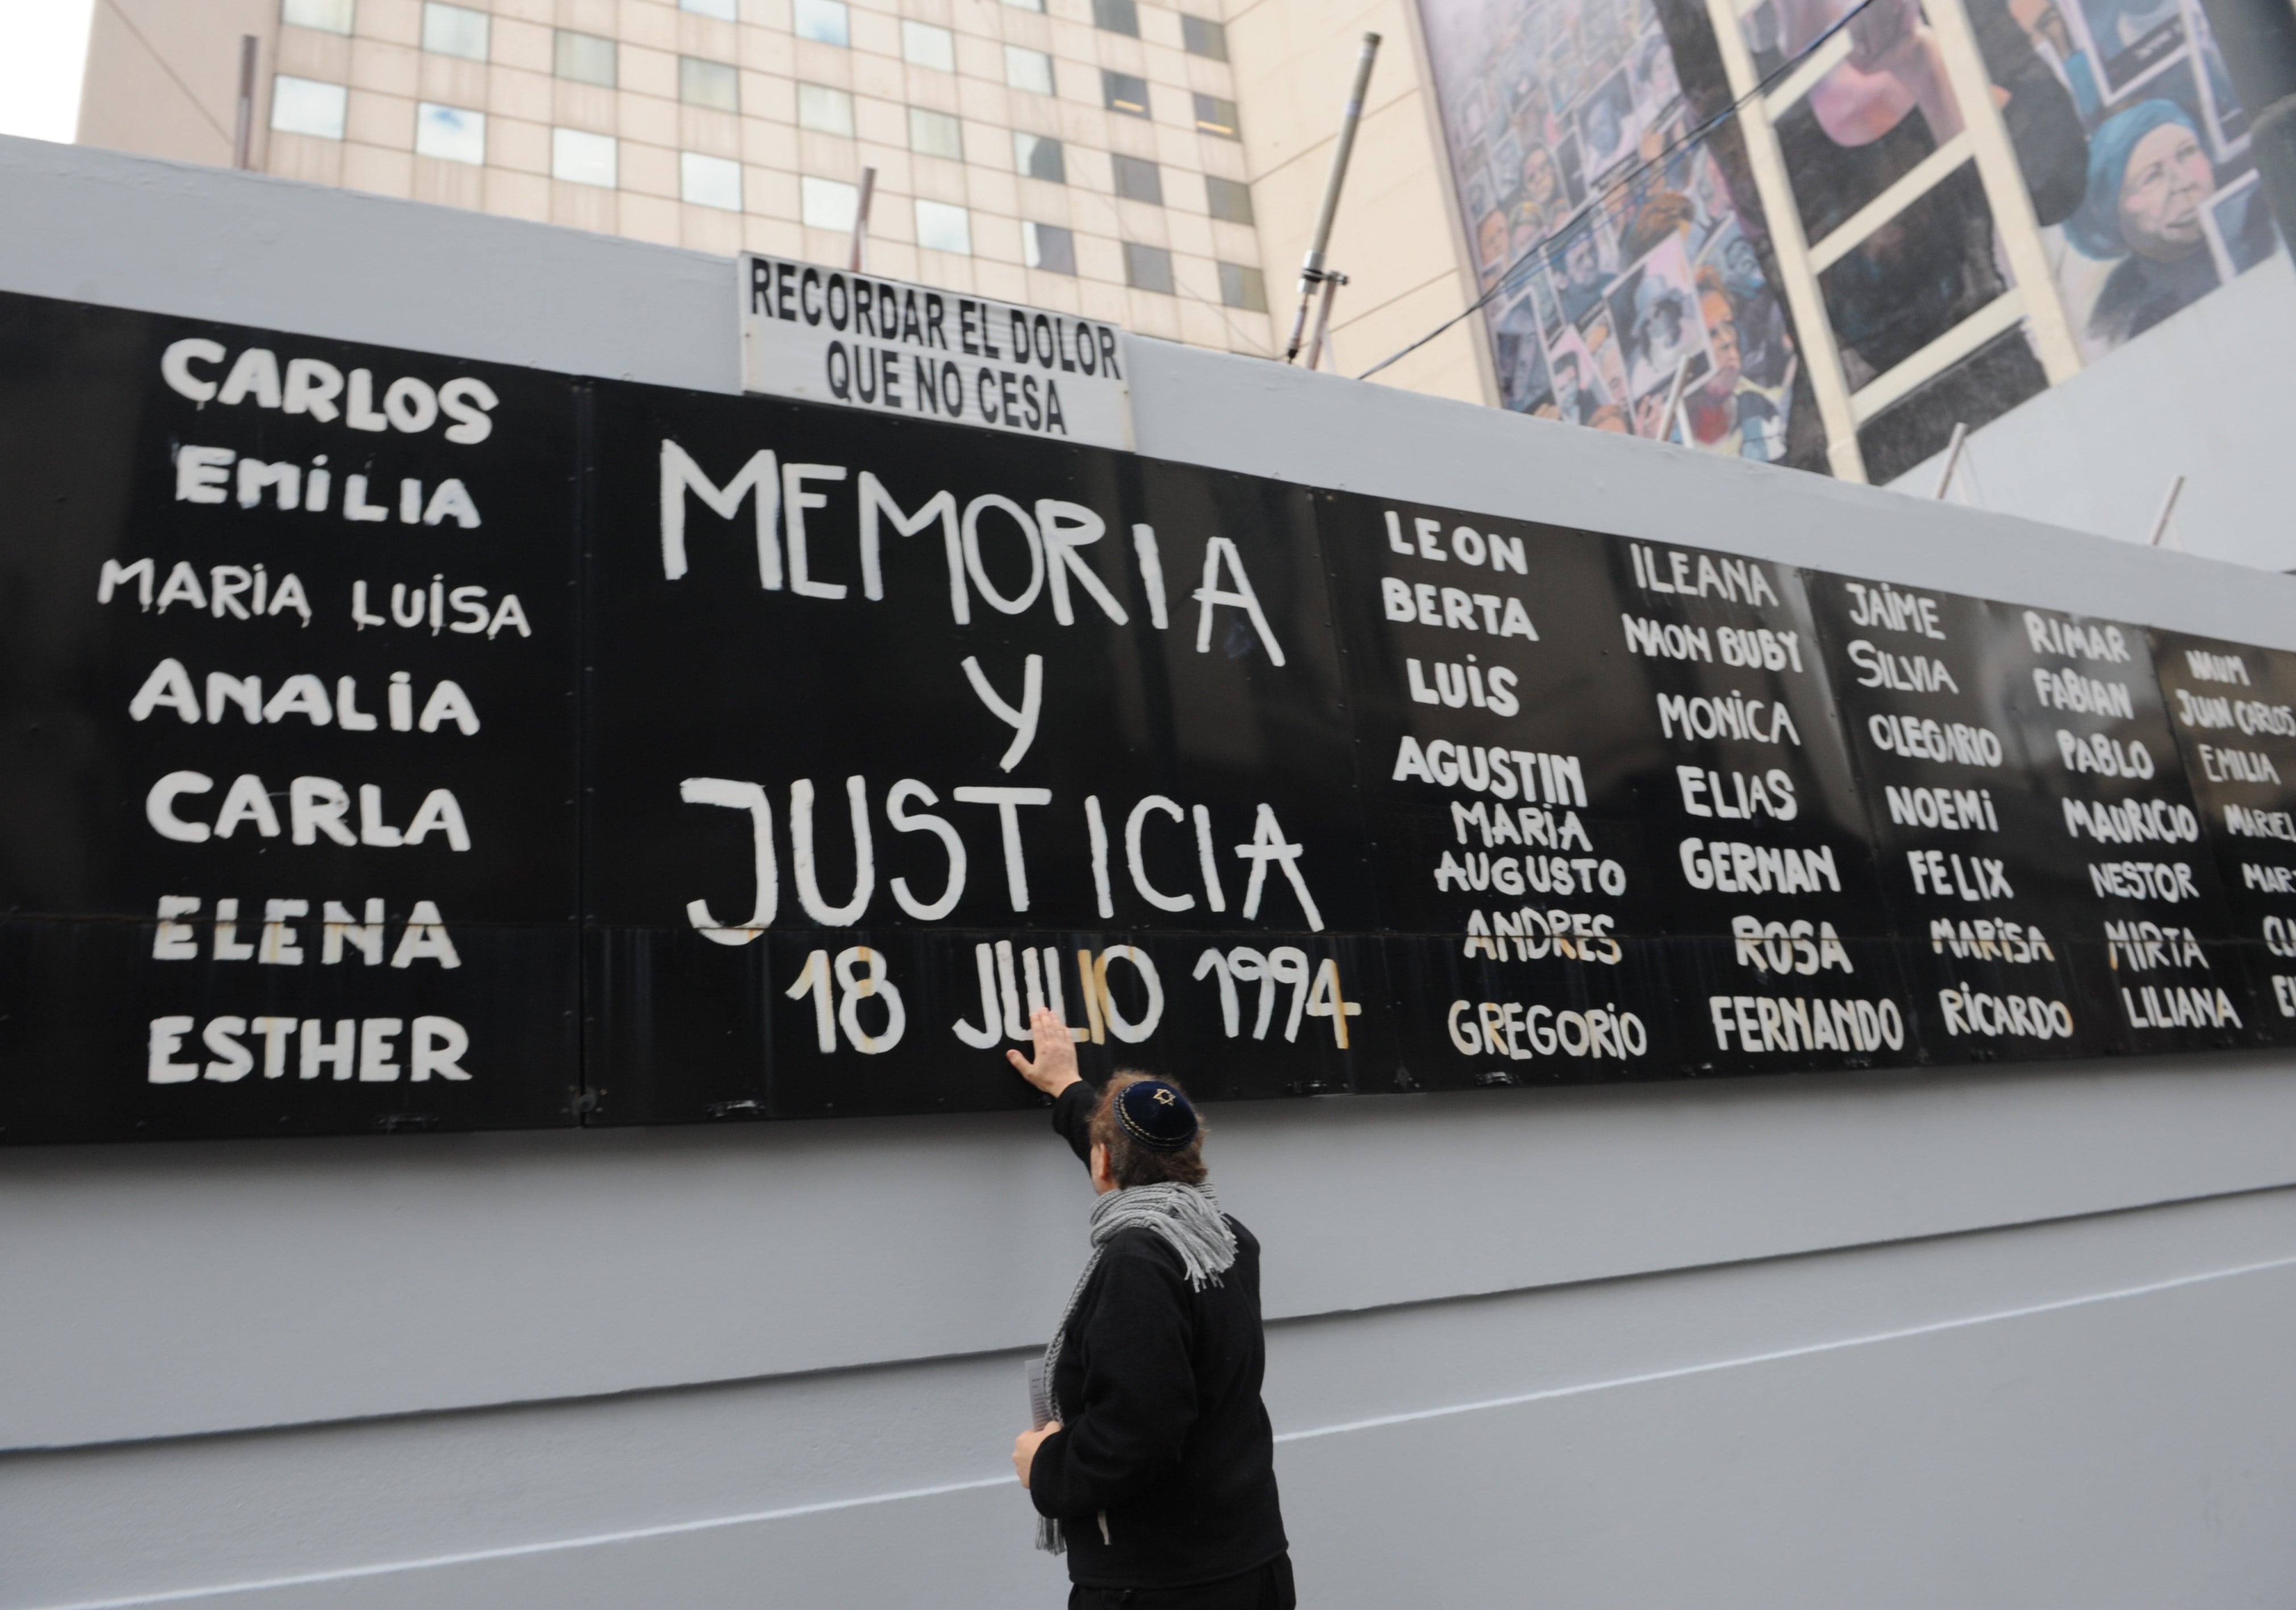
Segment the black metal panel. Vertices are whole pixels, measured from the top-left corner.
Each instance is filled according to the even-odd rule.
[[[2162,699],[2144,628],[1995,603],[1996,669],[2005,684],[2005,714],[2041,793],[2055,809],[2054,823],[2038,826],[2030,875],[2045,899],[2074,912],[2070,966],[2094,1011],[2116,1018],[2127,1048],[2142,1053],[2257,1043],[2255,1014],[2243,1005],[2247,973],[2234,947],[2230,916]]]
[[[2278,1045],[2296,1042],[2296,654],[2154,630],[2151,635],[2155,669],[2185,762],[2185,770],[2217,867],[2243,962],[2250,976],[2252,1004],[2242,1007],[2251,1027]]]
[[[1849,743],[1864,786],[1888,915],[1898,934],[1925,1055],[1942,1063],[2095,1055],[2125,1048],[2119,1012],[2079,984],[2071,962],[2075,946],[2095,941],[2094,900],[2073,882],[2086,875],[2066,840],[2060,802],[2036,774],[2018,735],[2013,694],[2030,685],[2030,650],[2004,635],[1991,605],[1975,598],[1811,572],[1806,578]]]
[[[1382,924],[1398,936],[1398,1017],[1407,1082],[1431,1088],[1651,1077],[1678,1071],[1691,1053],[1677,1042],[1660,946],[1663,878],[1639,830],[1644,782],[1658,754],[1649,677],[1618,645],[1616,595],[1604,539],[1570,530],[1341,494],[1318,493],[1316,505],[1346,659],[1357,762],[1373,833]]]
[[[0,901],[8,914],[0,1024],[0,1138],[12,1140],[570,1122],[576,993],[573,406],[566,382],[512,369],[7,295],[0,298]],[[348,1022],[362,1048],[350,1061],[302,1060],[303,1028],[280,1075],[240,1072],[238,1052],[256,1018],[311,1026],[319,1054]]]
[[[617,386],[600,394],[589,587],[593,641],[587,870],[593,986],[590,1064],[600,1119],[631,1121],[1013,1105],[1031,1097],[1002,1062],[1052,949],[1071,1020],[1144,1011],[1147,968],[1162,999],[1155,1031],[1128,1042],[1102,1023],[1098,1056],[1143,1061],[1232,1094],[1347,1088],[1387,1008],[1378,956],[1336,937],[1366,932],[1374,917],[1316,540],[1306,496],[1279,483],[779,402]],[[819,1035],[800,976],[822,955],[839,1007],[880,968],[905,1005],[898,1039],[863,1002],[864,1034]],[[1218,979],[1268,964],[1284,976],[1285,1009],[1273,1031],[1250,1020],[1227,1033]],[[1316,1016],[1334,990],[1357,1011],[1344,1051]],[[752,464],[758,475],[730,519],[726,489]],[[772,847],[772,910],[760,904],[759,843]],[[759,547],[757,489],[783,505]],[[996,1023],[983,1021],[980,961],[988,959]],[[1095,957],[1090,1004],[1075,962],[1078,949]],[[802,548],[789,513],[804,495]]]
[[[1613,627],[1652,688],[1646,719],[1659,742],[1638,786],[1650,857],[1663,867],[1660,931],[1668,935],[1680,1034],[1699,1049],[1692,1070],[1716,1073],[1901,1064],[1917,1060],[1919,1047],[1874,863],[1865,809],[1836,717],[1833,693],[1801,574],[1773,563],[1623,539],[1608,545],[1620,604]]]
[[[1155,1068],[1220,1098],[1713,1075],[2296,1042],[2296,657],[1674,547],[802,404],[591,382],[19,297],[0,300],[0,1142],[682,1121],[1023,1108],[1037,1099],[1004,1063],[1039,1003],[1075,1026],[1088,1071]]]

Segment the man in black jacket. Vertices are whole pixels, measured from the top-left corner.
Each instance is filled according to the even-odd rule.
[[[1016,1439],[1013,1462],[1040,1516],[1040,1546],[1069,1555],[1071,1610],[1124,1606],[1141,1610],[1292,1610],[1296,1601],[1272,1463],[1272,1429],[1259,1394],[1265,1363],[1257,1239],[1219,1210],[1204,1181],[1200,1120],[1184,1094],[1168,1081],[1120,1072],[1100,1092],[1079,1078],[1072,1038],[1056,1014],[1033,1014],[1034,1060],[1007,1053],[1022,1077],[1054,1098],[1053,1124],[1089,1169],[1095,1191],[1092,1255],[1046,1359],[1053,1421]]]

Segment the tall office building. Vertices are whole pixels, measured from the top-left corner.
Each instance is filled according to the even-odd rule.
[[[878,171],[869,224],[869,266],[879,272],[1106,318],[1151,334],[1260,354],[1273,342],[1225,31],[1213,0],[1188,11],[1129,0],[227,0],[191,9],[166,0],[127,0],[98,9],[79,131],[84,143],[211,161],[232,160],[240,36],[258,39],[253,166],[276,175],[731,254],[744,248],[842,263],[849,249],[865,168]]]

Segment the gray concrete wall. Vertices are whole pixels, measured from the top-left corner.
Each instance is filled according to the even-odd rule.
[[[2201,1059],[1272,1104],[1221,1109],[1211,1156],[1225,1199],[1268,1246],[1269,1400],[1306,1605],[2241,1606],[2283,1603],[2295,1574],[2296,1058],[2247,1054]],[[0,1606],[1006,1606],[1061,1602],[1059,1565],[1036,1554],[1005,1455],[1021,1417],[1021,1360],[1044,1341],[1083,1252],[1084,1181],[1037,1118],[974,1116],[742,1128],[46,1149],[0,1154]],[[724,390],[735,382],[729,267],[695,255],[217,171],[0,140],[0,288]],[[2296,646],[2296,580],[1242,360],[1143,343],[1134,358],[1142,449],[1173,457]]]

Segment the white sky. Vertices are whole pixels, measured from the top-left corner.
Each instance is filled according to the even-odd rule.
[[[67,143],[73,140],[94,0],[0,0],[0,133]]]

